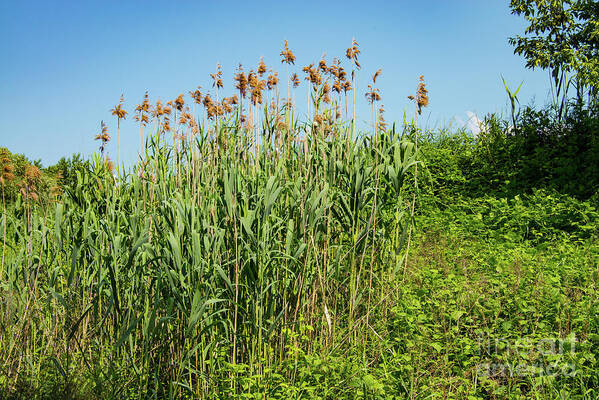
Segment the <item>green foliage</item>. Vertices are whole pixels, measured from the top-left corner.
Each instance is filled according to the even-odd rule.
[[[435,194],[442,193],[475,197],[489,195],[509,198],[522,193],[531,193],[535,189],[547,189],[574,196],[582,200],[597,197],[599,185],[599,108],[593,107],[588,109],[574,105],[561,123],[551,108],[540,110],[527,107],[521,111],[516,129],[492,114],[484,119],[482,132],[475,138],[462,133],[437,137],[421,145],[422,157],[430,172],[428,180],[423,181],[423,189]],[[442,195],[438,200],[444,200]]]
[[[510,5],[513,14],[523,16],[529,24],[526,28],[524,37],[519,35],[509,39],[511,45],[515,46],[515,53],[525,57],[527,67],[534,68],[538,67],[550,70],[556,89],[556,96],[566,98],[570,82],[567,75],[572,71],[579,99],[585,91],[588,91],[591,102],[595,102],[597,98],[599,77],[599,6],[596,1],[590,0],[511,0]]]
[[[55,174],[44,171],[39,160],[33,162],[29,160],[22,154],[12,154],[7,148],[0,148],[0,168],[3,178],[0,187],[5,202],[12,203],[21,195],[25,201],[30,200],[46,204],[53,200],[59,191]],[[38,176],[27,175],[27,170],[35,169],[40,172]],[[3,176],[10,170],[10,177]],[[4,169],[8,166],[8,170]]]
[[[596,239],[581,246],[571,244],[566,238],[552,241],[550,246],[539,248],[525,242],[512,241],[510,235],[498,240],[495,234],[483,240],[476,222],[457,212],[432,216],[434,223],[422,222],[427,227],[436,227],[419,235],[418,252],[407,283],[401,286],[388,323],[396,363],[392,363],[396,385],[401,383],[396,393],[403,393],[405,398],[417,391],[422,397],[443,398],[560,398],[560,392],[567,393],[568,398],[594,398],[598,392],[598,382],[595,372],[598,366],[598,349],[593,339],[599,316],[596,312],[598,250]],[[515,373],[507,368],[520,366],[546,368],[551,361],[562,367],[573,364],[579,375],[539,378],[539,373]],[[552,338],[566,339],[576,337],[575,351],[556,352],[546,359],[537,351],[539,343]],[[496,364],[507,369],[495,371],[495,376],[486,376],[485,367],[489,364]],[[514,350],[517,343],[528,345]]]
[[[599,223],[596,151],[597,117],[593,109],[575,108],[561,124],[550,111],[522,110],[515,130],[496,117],[487,117],[482,135],[475,138],[462,131],[419,132],[419,153],[407,138],[416,136],[414,126],[405,125],[401,136],[393,130],[352,144],[343,129],[328,139],[313,137],[303,146],[290,141],[247,150],[247,133],[224,120],[219,132],[201,131],[196,146],[174,148],[156,140],[148,143],[144,162],[119,179],[110,174],[103,158],[62,160],[46,173],[65,176],[65,191],[56,202],[30,204],[18,196],[8,205],[2,222],[6,230],[5,259],[0,284],[0,398],[57,398],[406,399],[411,398],[500,399],[593,399],[599,397]],[[405,258],[413,168],[421,159],[416,226],[408,263]],[[539,351],[540,344],[559,343],[556,351]]]
[[[47,172],[55,176],[59,184],[63,187],[75,187],[77,183],[77,171],[82,172],[90,169],[90,165],[88,161],[83,159],[81,154],[77,153],[68,158],[62,157],[56,164],[51,166],[46,169]]]
[[[516,104],[519,104],[519,101],[517,95],[520,90],[522,86],[523,82],[520,84],[516,90],[510,89],[504,78],[502,76],[502,81],[507,94],[510,101],[511,109],[511,115],[512,119],[513,127],[517,127],[516,120],[519,116],[516,111],[517,109]]]
[[[259,386],[243,374],[259,377],[274,369],[286,380],[319,398],[320,385],[331,381],[331,376],[313,374],[319,362],[313,350],[332,352],[335,337],[346,350],[349,342],[340,337],[349,330],[367,339],[370,335],[364,315],[371,312],[384,287],[379,277],[393,275],[401,259],[406,228],[410,222],[405,209],[403,180],[417,160],[413,145],[391,131],[353,144],[342,129],[329,139],[310,135],[307,147],[288,140],[275,148],[269,141],[249,151],[244,146],[251,132],[243,131],[235,121],[222,121],[217,135],[210,129],[199,132],[197,147],[186,141],[170,147],[158,135],[146,148],[147,158],[120,180],[112,176],[104,158],[96,156],[88,165],[76,157],[51,168],[52,172],[77,178],[55,203],[34,207],[18,198],[9,208],[5,266],[0,279],[5,303],[0,304],[0,365],[7,390],[18,391],[17,382],[40,392],[47,390],[37,384],[45,365],[53,365],[63,395],[84,384],[108,397],[127,397],[152,392],[158,397],[207,396],[217,392],[232,397]],[[362,391],[379,391],[377,381],[365,373]],[[292,350],[298,353],[292,369],[283,362]],[[332,354],[341,371],[355,366]],[[263,138],[275,128],[265,123]],[[301,345],[295,342],[293,332],[301,333]],[[240,375],[231,385],[231,374]],[[303,332],[302,323],[313,328]],[[20,367],[27,361],[27,373]]]

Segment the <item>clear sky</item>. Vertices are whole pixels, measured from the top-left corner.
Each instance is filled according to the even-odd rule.
[[[319,60],[324,52],[328,61],[343,56],[355,36],[361,47],[357,113],[363,124],[371,117],[364,95],[367,81],[379,67],[383,72],[378,81],[388,121],[402,121],[404,109],[413,114],[413,106],[405,96],[414,92],[419,74],[425,75],[431,101],[423,120],[430,127],[455,125],[456,117],[465,122],[472,111],[481,117],[490,112],[506,112],[506,96],[500,74],[514,87],[525,81],[519,96],[522,103],[542,105],[549,101],[549,81],[547,72],[526,70],[522,57],[514,55],[507,38],[524,30],[524,20],[510,14],[509,1],[491,0],[293,1],[90,1],[4,1],[0,2],[0,146],[42,161],[44,167],[78,151],[88,156],[99,147],[93,139],[102,120],[108,123],[112,134],[116,138],[116,122],[109,111],[123,93],[130,113],[148,89],[151,99],[169,100],[200,85],[207,89],[211,88],[210,74],[218,63],[222,64],[227,94],[233,94],[233,73],[239,62],[248,70],[256,66],[261,56],[284,77],[285,71],[279,56],[285,38],[297,57],[296,69]],[[138,131],[131,117],[121,126],[121,152],[124,160],[133,160],[137,152]],[[109,145],[109,153],[116,155],[116,139]],[[304,81],[297,93],[306,93]]]

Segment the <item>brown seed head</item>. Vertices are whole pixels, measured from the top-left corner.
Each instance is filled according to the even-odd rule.
[[[257,70],[257,73],[262,77],[265,72],[267,71],[267,67],[265,63],[264,62],[264,58],[265,57],[261,56]]]
[[[307,74],[306,78],[304,79],[310,81],[314,86],[315,91],[317,86],[321,84],[322,80],[319,70],[316,68],[314,68],[314,64],[310,64],[309,66],[303,68],[303,72]]]
[[[300,82],[299,78],[297,74],[298,73],[294,73],[290,78],[291,81],[293,85],[293,88],[297,88],[299,86]]]
[[[182,112],[180,116],[179,121],[180,125],[185,125],[187,124],[189,120],[189,116],[186,112]]]
[[[278,74],[277,72],[273,72],[272,74],[268,76],[267,82],[267,86],[269,90],[272,90],[277,85],[279,81]]]
[[[222,75],[222,69],[220,64],[217,64],[217,70],[214,74],[210,74],[210,75],[213,80],[213,87],[220,88],[224,87],[223,86]]]
[[[284,50],[279,54],[283,57],[282,58],[281,62],[284,63],[290,64],[294,64],[296,57],[288,47],[288,43],[286,39],[284,42]]]
[[[336,58],[334,58],[332,63],[327,72],[332,76],[339,78],[339,77],[340,61]]]
[[[314,116],[313,124],[316,126],[318,126],[322,124],[323,123],[323,119],[322,115],[318,114]]]
[[[174,101],[174,103],[176,110],[180,111],[182,110],[185,103],[184,99],[183,94],[180,94]]]
[[[164,115],[170,115],[172,111],[173,102],[172,101],[168,101],[164,107],[163,110]]]
[[[290,98],[286,98],[284,102],[283,107],[287,109],[291,109],[293,106],[292,100]]]
[[[425,84],[423,76],[421,76],[417,91],[417,98],[416,96],[418,107],[419,107],[419,111],[420,113],[422,108],[428,106],[429,102],[428,91],[426,88],[426,84]]]
[[[170,132],[171,128],[170,125],[170,121],[168,117],[165,117],[162,127],[163,128],[163,132]]]
[[[247,78],[248,84],[252,90],[254,88],[258,85],[258,79],[256,75],[253,70],[250,70],[250,71]]]
[[[120,100],[119,104],[114,107],[111,111],[112,115],[118,116],[117,117],[117,119],[125,119],[127,114],[127,110],[126,112],[122,107],[123,107],[124,100],[124,96],[122,95],[120,99]]]
[[[332,86],[332,90],[337,93],[340,94],[340,93],[342,89],[341,81],[337,79],[338,80],[335,80]]]
[[[357,60],[360,53],[359,46],[356,40],[354,38],[352,41],[352,46],[346,50],[346,57],[349,59],[354,61],[355,66],[360,70],[360,66]]]
[[[196,104],[201,104],[202,100],[202,94],[200,90],[202,86],[198,86],[198,87],[196,90],[188,92],[193,99]]]
[[[378,123],[378,129],[384,131],[385,131],[388,124],[386,122],[384,118],[384,114],[385,110],[384,111],[384,107],[381,103],[381,105],[378,111],[379,112]]]
[[[365,95],[367,100],[371,104],[374,102],[378,101],[381,99],[380,92],[378,88],[374,88],[372,85],[368,85],[368,91]]]
[[[111,175],[113,175],[115,167],[113,161],[109,158],[111,157],[107,157],[105,165],[106,171]]]
[[[233,110],[233,108],[230,102],[230,98],[226,98],[222,100],[221,107],[225,113],[231,113]]]
[[[0,152],[0,163],[4,164],[9,163],[11,162],[11,158],[7,149],[1,149]]]
[[[338,70],[338,76],[339,80],[344,81],[346,80],[346,74],[345,70],[341,67],[339,67]]]
[[[416,95],[409,95],[408,98],[409,99],[416,102],[418,114],[420,115],[422,111],[422,108],[427,107],[429,103],[428,91],[425,84],[423,74],[419,78],[419,83],[418,83]]]
[[[232,97],[227,98],[227,101],[232,105],[237,105],[239,100],[237,95],[230,96]]]
[[[7,149],[2,149],[0,152],[0,165],[2,165],[2,170],[0,176],[0,184],[4,186],[7,183],[13,180],[15,177],[13,173],[14,169],[12,165],[12,161],[9,153]]]
[[[239,72],[235,75],[234,80],[237,82],[235,86],[239,91],[242,98],[245,98],[247,93],[248,85],[248,80],[243,72],[241,64],[239,66]]]
[[[251,101],[253,105],[262,104],[263,101],[262,96],[262,91],[264,90],[265,82],[264,80],[258,80],[257,84],[254,86],[251,92]]]
[[[106,144],[107,144],[110,139],[110,136],[108,132],[108,128],[107,127],[103,121],[101,121],[101,132],[95,136],[95,140],[99,140],[102,142],[100,146],[101,153],[104,153]]]
[[[204,98],[203,101],[203,105],[207,108],[213,105],[213,101],[208,93]]]
[[[381,75],[382,71],[382,69],[378,69],[373,76],[372,80],[375,85],[376,83],[377,78]]]
[[[208,119],[213,119],[217,114],[217,109],[215,105],[213,104],[210,105],[210,106],[206,108],[206,112]]]
[[[41,172],[38,167],[37,167],[33,165],[28,165],[26,168],[24,177],[25,177],[26,182],[31,185],[36,183],[40,180],[41,176]]]
[[[146,91],[144,97],[144,99],[142,103],[142,111],[147,113],[148,111],[149,113],[150,107],[149,96],[148,91]]]
[[[345,81],[343,85],[343,89],[345,93],[346,93],[351,90],[352,90],[352,86],[350,81]]]
[[[144,96],[144,98],[141,104],[138,104],[135,109],[136,113],[135,118],[134,116],[135,121],[139,121],[142,126],[145,126],[149,121],[148,115],[146,115],[150,112],[150,108],[149,97],[147,90]]]
[[[324,56],[323,57],[319,62],[318,68],[324,73],[326,73],[328,72],[328,68],[325,61]]]
[[[155,106],[153,111],[154,117],[159,118],[164,114],[164,109],[162,103],[160,99],[158,99]]]

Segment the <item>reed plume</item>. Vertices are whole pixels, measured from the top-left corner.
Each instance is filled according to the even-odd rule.
[[[378,69],[373,76],[372,81],[373,79],[373,84],[377,84],[376,83],[377,78],[381,75],[382,71],[382,69]]]
[[[127,111],[123,110],[124,96],[122,94],[119,102],[111,111],[112,115],[116,116],[117,118],[117,137],[118,159],[118,164],[120,167],[120,120],[122,119],[126,119]]]
[[[112,109],[111,110],[112,115],[114,115],[119,119],[125,119],[127,114],[129,113],[123,109],[124,97],[123,95],[122,95],[118,104]]]
[[[358,71],[361,67],[358,61],[358,57],[361,51],[360,51],[358,43],[355,38],[352,40],[352,44],[346,51],[346,56],[352,63],[351,85],[347,85],[346,92],[356,87],[355,82],[355,76],[356,68]],[[356,96],[356,92],[354,89],[353,94],[352,117],[351,123],[352,135],[352,139],[355,135],[355,112]],[[349,144],[349,137],[348,142]]]
[[[206,112],[206,114],[208,119],[214,119],[215,116],[217,116],[217,111],[218,111],[215,103],[212,99],[208,93],[205,97],[204,95],[203,104],[205,108]]]
[[[347,92],[352,90],[352,83],[349,81],[345,81],[343,84],[343,89],[346,94],[347,94]]]
[[[11,158],[7,149],[2,149],[0,152],[0,163],[1,167],[0,180],[0,185],[4,186],[15,178],[14,171],[14,167],[13,167]]]
[[[384,105],[381,104],[378,111],[379,116],[378,117],[378,129],[382,131],[385,131],[388,125],[384,117],[384,111],[385,113]]]
[[[427,107],[429,103],[428,90],[426,89],[426,85],[424,81],[424,77],[422,74],[419,78],[419,82],[417,88],[416,95],[409,95],[408,98],[416,103],[417,107],[417,111],[420,116],[422,112],[422,108]]]
[[[241,64],[239,64],[238,71],[236,75],[235,73],[234,80],[236,81],[235,88],[239,91],[240,95],[241,98],[245,98],[247,93],[248,85],[248,80],[244,72]]]
[[[210,75],[213,80],[213,87],[219,88],[223,88],[222,73],[222,68],[220,64],[217,64],[217,70],[214,74],[210,74]]]
[[[353,61],[354,66],[358,69],[362,68],[358,62],[358,57],[361,52],[359,48],[359,46],[358,42],[354,39],[352,40],[352,44],[346,51],[346,56],[349,60]]]
[[[342,90],[343,90],[342,85],[340,80],[335,80],[332,86],[332,90],[337,93],[340,94]]]
[[[251,90],[251,95],[250,99],[253,105],[262,104],[263,100],[262,96],[262,92],[265,87],[266,81],[259,79],[257,75],[251,70],[248,76],[248,83]]]
[[[281,62],[286,64],[286,71],[287,93],[287,98],[290,99],[290,91],[289,68],[289,64],[295,64],[295,60],[296,58],[292,51],[289,49],[287,39],[284,42],[284,49],[280,54],[282,58]],[[287,108],[285,115],[286,121],[289,125],[289,108]],[[295,89],[299,83],[296,86],[295,81],[292,80]],[[296,79],[297,81],[297,74],[294,74]]]
[[[150,105],[148,92],[146,90],[142,103],[137,105],[135,109],[136,114],[134,118],[140,125],[139,145],[138,150],[138,155],[141,160],[141,147],[142,143],[143,129],[149,122]]]
[[[213,87],[216,87],[216,97],[218,102],[218,89],[223,88],[222,71],[221,65],[217,63],[217,70],[214,74],[210,74],[210,75],[213,80]]]
[[[12,159],[7,149],[0,149],[0,164],[1,168],[0,179],[0,184],[2,187],[2,195],[3,223],[3,241],[2,256],[0,266],[0,282],[3,281],[6,240],[7,228],[5,199],[6,185],[16,178],[14,174],[13,175],[14,168],[12,164]]]
[[[421,116],[422,108],[428,106],[429,102],[428,91],[425,84],[423,75],[420,75],[416,93],[415,95],[409,95],[408,98],[416,103],[417,109],[417,114]],[[414,192],[411,207],[411,219],[414,219],[416,197],[416,193],[418,189],[418,182],[417,178],[418,174],[418,164],[416,164],[414,171]],[[404,279],[407,271],[407,265],[410,247],[412,228],[411,224],[408,231],[408,239],[406,247],[404,270]],[[415,129],[414,146],[416,154],[418,151],[418,138],[417,117],[415,120]]]
[[[379,89],[369,84],[368,87],[369,90],[366,92],[365,96],[367,100],[371,105],[375,102],[379,101],[381,98]]]
[[[291,77],[291,83],[293,84],[293,88],[297,88],[299,86],[300,82],[300,80],[297,74],[298,73],[294,73]]]
[[[175,109],[179,111],[182,111],[185,103],[183,94],[179,94],[179,95],[174,101]]]
[[[202,99],[201,86],[198,86],[196,90],[192,91],[189,92],[189,93],[193,100],[195,104],[200,104],[202,103]]]
[[[330,104],[331,100],[330,95],[331,89],[328,83],[325,83],[322,87],[322,101],[326,104]]]
[[[325,73],[329,72],[329,70],[326,64],[326,59],[325,61],[324,54],[323,56],[319,62],[318,68],[319,68],[321,72]]]
[[[261,78],[267,70],[267,67],[265,63],[264,62],[264,58],[263,55],[260,59],[259,64],[257,69],[257,73],[258,73]]]
[[[304,80],[310,81],[313,86],[314,90],[316,91],[318,86],[322,83],[322,78],[319,69],[315,68],[314,64],[310,64],[310,65],[303,68],[303,72],[307,75]]]
[[[293,53],[288,47],[288,42],[286,39],[284,42],[284,49],[280,54],[282,57],[282,63],[293,64],[295,63],[296,57]]]
[[[34,201],[38,200],[37,188],[41,180],[41,172],[38,167],[32,165],[28,165],[25,170],[24,177],[22,182],[20,191],[23,196],[28,199],[32,199]]]
[[[95,136],[95,140],[99,140],[101,141],[100,150],[102,155],[104,155],[106,146],[107,144],[110,140],[110,136],[108,132],[108,128],[105,123],[101,120],[101,129],[100,133]]]
[[[269,90],[270,90],[274,89],[277,85],[279,81],[278,74],[277,72],[271,72],[267,79],[267,86]]]
[[[105,164],[106,172],[111,175],[113,176],[115,167],[113,161],[109,158],[111,157],[107,157]]]

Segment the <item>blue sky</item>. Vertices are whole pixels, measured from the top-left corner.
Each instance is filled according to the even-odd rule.
[[[507,99],[500,74],[514,87],[525,81],[519,96],[522,103],[542,105],[549,101],[549,81],[547,72],[525,70],[523,58],[514,55],[507,38],[524,30],[525,22],[509,13],[509,1],[451,0],[391,1],[387,2],[335,1],[245,1],[104,1],[37,1],[0,3],[0,76],[0,146],[42,161],[46,167],[64,156],[79,152],[89,156],[99,147],[93,139],[101,120],[107,122],[116,138],[116,123],[109,110],[124,92],[127,110],[131,112],[147,89],[152,100],[169,100],[200,85],[211,89],[210,75],[218,62],[223,66],[226,92],[233,94],[233,72],[240,62],[248,70],[256,66],[261,56],[283,76],[285,71],[278,56],[285,38],[297,57],[297,69],[319,60],[324,52],[328,61],[343,56],[355,36],[361,47],[357,113],[364,126],[371,115],[363,95],[369,79],[379,67],[383,72],[377,83],[381,90],[388,121],[401,121],[405,110],[413,114],[413,106],[405,96],[414,92],[420,73],[425,76],[431,102],[422,119],[430,127],[457,125],[456,118],[466,121],[472,111],[481,117],[490,112],[506,112]],[[121,128],[121,151],[123,160],[133,160],[137,152],[138,129],[131,118]],[[116,139],[109,144],[109,153],[116,155]],[[303,82],[296,96],[307,92]]]

